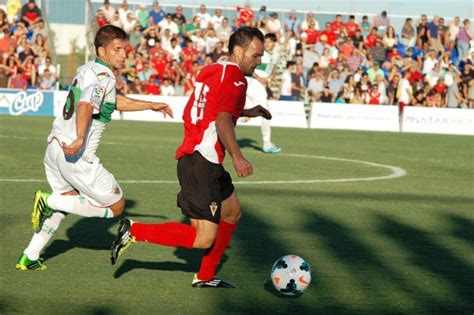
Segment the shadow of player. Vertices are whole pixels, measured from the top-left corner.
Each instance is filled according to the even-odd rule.
[[[128,211],[118,217],[109,219],[97,218],[82,218],[70,227],[68,229],[66,233],[68,240],[54,240],[46,249],[42,257],[46,260],[62,254],[74,248],[83,248],[97,250],[110,250],[112,243],[115,238],[115,235],[109,231],[112,226],[116,225],[119,220],[124,216],[166,218],[165,216],[149,214],[141,214]],[[136,206],[136,202],[133,200],[126,200],[125,209],[131,209]]]
[[[263,152],[262,148],[259,146],[255,140],[247,138],[241,138],[243,139],[238,139],[238,143],[240,148],[249,148],[253,149],[257,151]]]

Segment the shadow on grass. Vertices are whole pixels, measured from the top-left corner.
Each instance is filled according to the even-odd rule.
[[[82,218],[66,230],[67,240],[54,240],[46,249],[42,257],[46,260],[62,254],[74,248],[82,248],[98,250],[110,250],[111,245],[116,236],[108,230],[116,224],[121,218],[130,216],[137,217],[149,217],[166,218],[165,216],[157,215],[133,213],[128,211],[128,209],[133,209],[136,205],[136,201],[127,198],[126,202],[124,214],[116,218],[107,219],[99,218]],[[63,221],[62,226],[68,217],[74,215],[68,215]]]
[[[240,148],[242,149],[247,148],[253,149],[257,151],[263,152],[261,147],[255,140],[248,138],[241,138],[243,139],[238,139],[238,143]]]

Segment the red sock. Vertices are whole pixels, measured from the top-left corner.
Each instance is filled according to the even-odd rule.
[[[131,234],[135,237],[137,241],[141,241],[154,243],[166,246],[192,248],[195,239],[196,231],[194,227],[186,224],[174,222],[167,222],[169,223],[155,224],[150,224],[134,223],[131,227]]]
[[[199,272],[197,277],[201,280],[209,280],[214,278],[216,269],[220,261],[232,238],[233,233],[238,225],[236,224],[228,223],[222,220],[220,220],[217,236],[214,244],[212,248],[206,252],[202,260]]]

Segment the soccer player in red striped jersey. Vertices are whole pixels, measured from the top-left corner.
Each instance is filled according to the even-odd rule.
[[[260,116],[268,120],[272,116],[266,109],[259,105],[249,109],[244,109],[246,97],[247,83],[245,76],[251,76],[255,69],[261,62],[264,50],[264,36],[258,29],[244,26],[231,35],[229,42],[230,61],[215,63],[203,68],[196,79],[194,90],[188,101],[183,114],[184,126],[184,139],[175,156],[178,161],[178,176],[181,188],[177,200],[183,214],[190,218],[191,225],[175,222],[170,222],[159,224],[143,224],[124,219],[120,222],[118,234],[113,244],[111,258],[113,265],[132,242],[148,242],[167,246],[205,249],[199,272],[194,276],[192,287],[234,288],[234,285],[215,277],[216,269],[229,243],[241,217],[240,203],[229,175],[222,165],[226,150],[229,154],[238,177],[246,177],[253,173],[252,165],[243,155],[237,142],[234,129],[239,116],[255,117]]]

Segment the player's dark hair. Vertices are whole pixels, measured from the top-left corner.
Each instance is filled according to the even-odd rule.
[[[273,33],[267,33],[264,37],[265,39],[269,39],[274,42],[277,42],[277,38],[275,34]]]
[[[125,40],[127,39],[127,35],[124,30],[118,27],[111,25],[105,25],[99,29],[95,37],[94,42],[96,53],[98,56],[98,51],[99,47],[104,47],[104,48],[111,42],[115,39],[120,39]]]
[[[229,54],[232,54],[235,46],[239,46],[243,48],[247,48],[255,37],[263,43],[264,41],[264,36],[260,30],[256,28],[252,27],[246,27],[248,26],[240,28],[231,35],[229,41]]]

